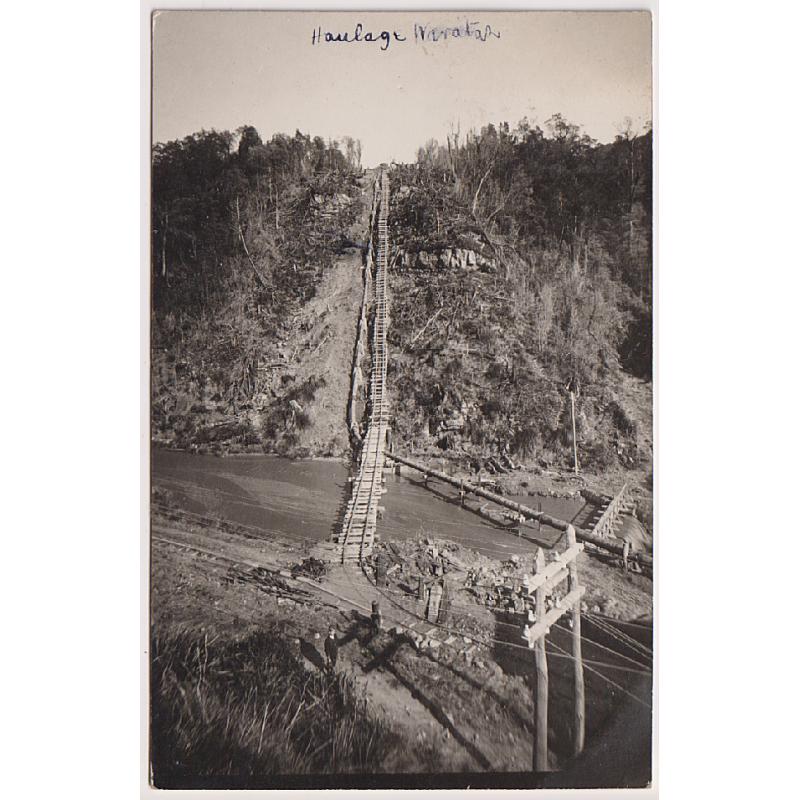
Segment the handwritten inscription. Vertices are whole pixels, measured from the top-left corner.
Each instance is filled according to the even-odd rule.
[[[380,49],[386,52],[393,40],[401,42],[406,41],[406,37],[402,36],[399,32],[384,30],[378,33],[370,31],[365,32],[362,23],[358,23],[353,32],[337,32],[323,31],[321,27],[317,27],[312,34],[312,45],[323,43],[354,43],[361,42],[368,43],[381,42]]]
[[[486,42],[491,37],[500,39],[500,33],[493,30],[489,24],[481,26],[479,22],[473,22],[465,21],[464,24],[451,27],[443,27],[414,23],[414,37],[417,42],[437,42],[441,40],[468,38],[482,42]]]
[[[377,31],[365,30],[363,23],[358,23],[352,31],[328,31],[319,26],[312,31],[311,42],[313,46],[324,44],[354,44],[358,43],[377,44],[382,52],[386,52],[392,44],[412,41],[417,44],[437,43],[442,41],[466,39],[484,43],[492,39],[500,39],[500,32],[493,30],[490,24],[482,25],[476,21],[466,21],[452,26],[437,26],[429,24],[414,23],[412,36],[394,29]]]

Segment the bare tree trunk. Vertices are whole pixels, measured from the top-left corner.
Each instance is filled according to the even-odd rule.
[[[492,162],[484,174],[480,181],[474,196],[472,206],[472,212],[473,216],[475,215],[480,192],[486,179],[490,173],[494,165],[494,162]]]
[[[167,273],[166,254],[166,241],[168,225],[168,213],[165,211],[162,238],[162,277],[166,277]]]
[[[237,194],[235,203],[237,215],[237,226],[240,239],[245,253],[255,274],[263,288],[267,288],[266,284],[255,264],[254,260],[251,256],[246,244],[241,225],[239,203],[239,199]]]
[[[588,274],[588,233],[586,239],[584,243],[584,274]]]

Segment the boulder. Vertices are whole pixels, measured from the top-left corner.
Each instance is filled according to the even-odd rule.
[[[434,266],[436,260],[431,254],[426,251],[418,251],[416,258],[416,267],[428,269]]]

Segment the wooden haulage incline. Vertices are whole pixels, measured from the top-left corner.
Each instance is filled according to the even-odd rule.
[[[374,542],[380,498],[383,490],[383,473],[389,416],[386,392],[387,355],[387,324],[386,273],[388,265],[388,227],[389,183],[387,174],[382,171],[375,199],[377,206],[377,229],[374,284],[374,321],[372,341],[372,368],[369,386],[369,419],[359,455],[358,473],[353,480],[352,492],[345,511],[341,533],[333,536],[342,562],[359,560],[370,554]]]

